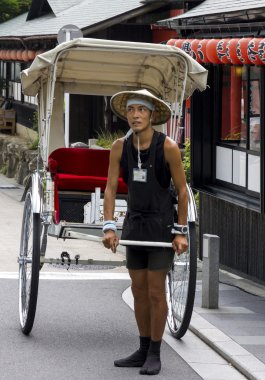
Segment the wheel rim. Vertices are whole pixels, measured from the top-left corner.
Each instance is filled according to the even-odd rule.
[[[167,320],[170,328],[173,333],[177,332],[180,327],[185,313],[188,294],[189,283],[190,273],[190,254],[189,250],[179,256],[175,255],[174,260],[172,268],[168,274],[167,281],[167,290],[168,312],[168,316]]]
[[[33,217],[32,208],[31,195],[29,192],[26,197],[24,210],[23,225],[21,240],[21,244],[19,260],[19,309],[20,321],[22,328],[25,326],[26,321],[28,312],[31,286],[32,266],[33,242]]]

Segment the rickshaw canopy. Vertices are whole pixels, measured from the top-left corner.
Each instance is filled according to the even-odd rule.
[[[58,115],[64,111],[63,93],[110,96],[119,91],[145,88],[172,104],[177,102],[181,104],[183,100],[191,96],[195,89],[202,91],[206,88],[207,76],[207,70],[183,51],[175,47],[161,44],[130,42],[84,38],[80,38],[60,44],[53,49],[36,56],[30,67],[21,73],[21,81],[24,94],[30,96],[38,96],[40,128],[39,132],[42,140],[46,135],[47,153],[58,147],[63,145],[63,140],[60,136],[63,132],[63,116]],[[53,128],[60,129],[60,131],[52,132]]]
[[[53,49],[37,56],[30,67],[22,72],[21,77],[23,90],[26,95],[35,96],[40,91],[42,81],[47,81],[51,73],[56,69],[55,75],[56,81],[64,83],[67,91],[75,93],[88,93],[98,95],[111,95],[116,92],[127,89],[146,88],[170,102],[174,102],[176,89],[176,76],[179,71],[180,76],[183,70],[183,60],[188,64],[188,75],[185,93],[185,98],[189,97],[195,89],[204,90],[206,86],[207,70],[200,65],[182,50],[168,45],[156,44],[80,38],[59,45]]]

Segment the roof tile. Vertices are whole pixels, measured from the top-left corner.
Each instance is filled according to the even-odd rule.
[[[21,36],[56,35],[62,26],[69,24],[74,24],[81,29],[86,28],[94,24],[99,23],[139,7],[143,7],[139,0],[117,0],[113,1],[103,0],[64,0],[64,3],[60,0],[49,0],[49,3],[56,16],[52,13],[32,20],[26,21],[27,14],[21,15],[4,23],[0,24],[0,37],[15,36]]]

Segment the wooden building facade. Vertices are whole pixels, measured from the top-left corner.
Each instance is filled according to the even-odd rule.
[[[264,27],[265,19],[265,1],[258,1],[206,0],[186,14],[164,21],[160,24],[175,29],[177,38],[167,42],[185,50],[209,70],[207,90],[201,94],[194,93],[191,102],[191,116],[192,186],[200,191],[200,209],[199,216],[201,253],[203,234],[207,233],[220,236],[221,245],[220,262],[222,267],[265,284],[265,181],[264,177],[265,159],[265,35]]]

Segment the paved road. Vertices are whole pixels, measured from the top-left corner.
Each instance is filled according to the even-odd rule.
[[[134,379],[139,378],[138,369],[122,369],[113,367],[113,360],[131,352],[135,349],[138,339],[135,333],[136,329],[132,311],[123,301],[121,295],[129,284],[127,280],[56,281],[46,280],[40,281],[40,289],[36,319],[31,335],[27,337],[20,332],[17,307],[17,281],[13,280],[1,279],[0,284],[0,297],[1,301],[0,318],[2,322],[0,330],[0,338],[1,342],[0,351],[1,380],[25,379],[52,380],[78,380],[89,379],[93,380],[110,379]],[[175,378],[192,380],[201,379],[178,354],[165,343],[163,343],[162,351],[163,369],[158,379],[171,379]]]
[[[19,201],[19,189],[1,189],[4,180],[0,176],[0,250],[1,254],[0,271],[0,322],[0,356],[1,380],[26,379],[52,380],[89,379],[94,380],[107,379],[139,379],[138,369],[121,369],[113,367],[113,360],[131,353],[138,344],[133,311],[128,305],[132,306],[132,301],[127,272],[124,267],[114,269],[110,271],[90,271],[58,270],[45,265],[41,272],[41,278],[36,319],[32,333],[28,338],[20,332],[18,313],[18,302],[17,259],[23,206]],[[245,378],[223,359],[192,333],[188,331],[182,341],[177,341],[166,331],[164,337],[162,352],[163,369],[157,379],[176,379],[191,380],[195,379],[216,380],[240,380]],[[48,255],[55,256],[64,250],[86,254],[90,257],[110,259],[124,258],[123,254],[112,255],[97,243],[69,241],[64,243],[53,238],[48,243]]]

